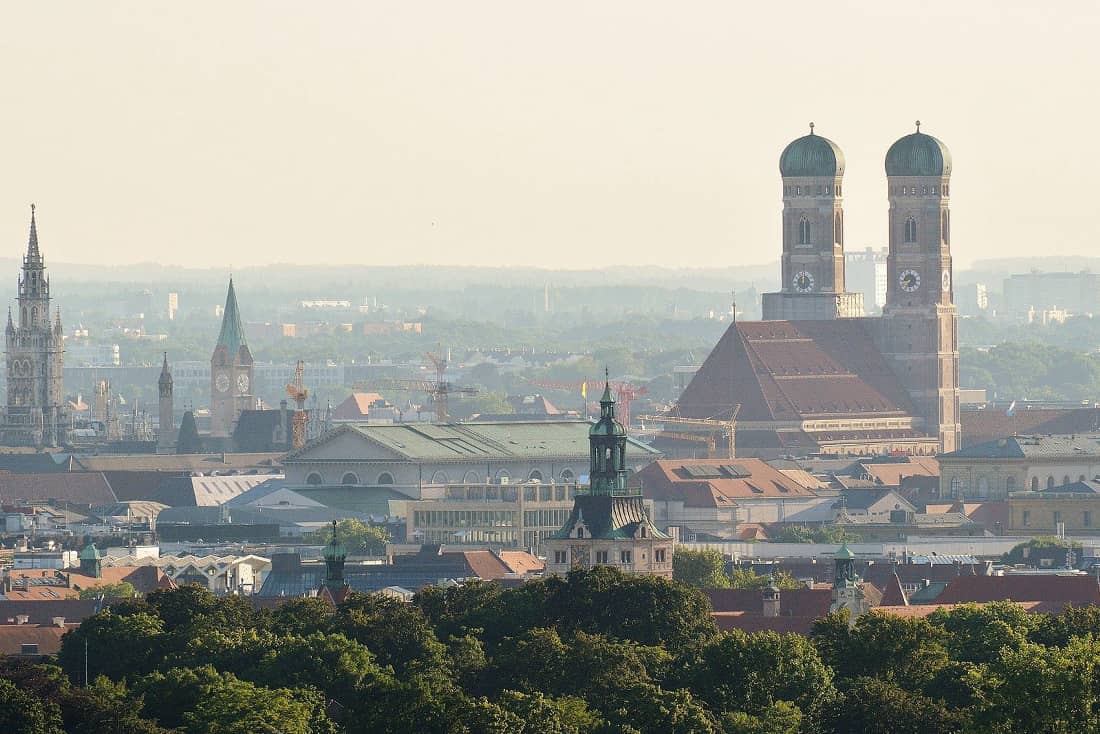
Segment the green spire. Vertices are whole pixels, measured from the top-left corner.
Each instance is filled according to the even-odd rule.
[[[232,277],[230,277],[226,301],[223,313],[223,317],[217,345],[226,347],[231,359],[235,358],[242,346],[247,346],[242,325]]]
[[[601,418],[606,418],[615,419],[614,406],[615,402],[611,390],[609,382],[609,370],[605,365],[605,388],[600,400],[601,408]]]
[[[329,586],[336,587],[344,584],[343,570],[348,552],[347,548],[338,541],[337,522],[332,520],[332,536],[330,542],[326,546],[323,552],[323,556],[327,571],[325,584]]]
[[[627,474],[625,461],[626,439],[626,431],[623,425],[616,420],[614,408],[615,402],[611,391],[607,369],[605,368],[605,388],[601,401],[601,418],[589,429],[589,437],[591,454],[590,467],[590,493],[595,494],[612,495],[625,492]]]

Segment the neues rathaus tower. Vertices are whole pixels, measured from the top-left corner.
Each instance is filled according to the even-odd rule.
[[[57,447],[66,441],[68,418],[63,397],[63,333],[59,310],[50,318],[50,283],[39,247],[34,209],[32,204],[29,240],[18,285],[17,312],[14,318],[10,306],[6,331],[7,404],[5,410],[2,440],[3,445]]]

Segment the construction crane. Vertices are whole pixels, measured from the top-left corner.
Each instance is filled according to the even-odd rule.
[[[357,382],[352,387],[357,390],[372,389],[385,389],[424,392],[431,396],[433,402],[436,422],[442,423],[448,420],[448,400],[451,395],[471,396],[479,394],[480,390],[476,387],[456,385],[446,379],[447,359],[439,354],[429,352],[425,355],[433,365],[436,373],[436,380],[399,379],[381,380],[373,382]]]
[[[648,388],[636,386],[628,382],[616,381],[607,382],[615,393],[618,406],[617,414],[623,425],[629,427],[631,422],[631,406],[633,401],[648,392]],[[561,382],[545,380],[529,380],[530,385],[547,389],[558,389],[572,391],[581,391],[590,394],[603,388],[604,382],[597,380],[584,380],[576,382]]]
[[[731,459],[735,458],[735,442],[736,420],[741,408],[739,404],[734,407],[728,420],[722,420],[711,418],[689,418],[673,415],[650,415],[639,417],[642,422],[646,421],[683,426],[697,426],[712,429],[706,433],[694,434],[703,437],[709,436],[708,446],[709,458],[715,458],[717,447],[714,436],[720,433],[725,435],[727,442],[727,458]],[[671,438],[684,439],[684,433],[661,433]]]
[[[302,448],[306,440],[306,431],[308,420],[308,412],[304,406],[310,393],[304,386],[304,361],[298,360],[295,370],[294,382],[286,385],[286,393],[295,401],[296,409],[292,417],[291,440],[291,448],[295,450]]]

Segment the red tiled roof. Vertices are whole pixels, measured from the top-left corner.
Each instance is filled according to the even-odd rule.
[[[753,540],[760,541],[766,541],[769,539],[765,528],[761,523],[743,523],[738,526],[738,536],[740,540],[747,541]]]
[[[760,459],[752,458],[696,460],[657,460],[648,465],[630,478],[631,486],[641,487],[646,497],[661,500],[684,501],[686,506],[697,507],[735,506],[737,498],[794,497],[815,497],[813,492]],[[735,477],[720,468],[728,465],[744,472],[749,476]],[[713,470],[713,476],[699,476],[707,470]]]
[[[780,591],[780,616],[806,617],[815,618],[828,614],[831,603],[831,588],[815,589],[807,589],[784,590]],[[763,615],[763,595],[760,589],[710,589],[704,591],[710,600],[715,612],[739,612],[751,615]]]
[[[1017,410],[1014,416],[1007,416],[1002,409],[969,410],[961,412],[960,418],[962,431],[961,449],[1016,434],[1076,434],[1100,431],[1100,408],[1083,408]]]
[[[491,551],[466,551],[462,552],[471,571],[479,578],[489,580],[502,578],[511,572],[507,565]]]
[[[21,655],[24,643],[37,645],[37,652],[32,654],[43,656],[53,655],[59,652],[61,645],[61,636],[74,627],[69,625],[59,627],[54,625],[8,624],[0,624],[0,655]]]
[[[544,571],[545,565],[540,559],[525,551],[501,551],[499,555],[501,559],[510,569],[513,573],[524,574]]]
[[[368,418],[370,404],[383,398],[381,394],[372,392],[355,392],[334,408],[331,415],[334,420],[355,420]]]
[[[784,321],[738,322],[730,326],[678,401],[679,413],[685,417],[728,418],[737,404],[741,405],[739,421],[773,421],[812,417],[857,416],[901,416],[915,414],[907,394],[859,318],[827,321]]]
[[[898,575],[896,574],[890,576],[885,585],[879,604],[882,607],[899,607],[909,606],[909,601],[903,589]]]
[[[907,462],[890,462],[886,463],[870,462],[863,462],[862,467],[878,484],[893,487],[899,487],[904,477],[918,476],[939,477],[940,473],[939,463],[935,458],[929,457],[911,456]]]
[[[941,604],[955,604],[972,602],[981,603],[999,601],[1036,602],[1062,602],[1075,605],[1100,604],[1100,588],[1095,577],[1088,575],[1069,576],[1038,574],[1021,574],[1001,576],[969,576],[953,579],[935,601]]]
[[[55,500],[90,505],[102,505],[116,502],[117,498],[102,472],[48,472],[31,474],[0,474],[0,500],[7,502],[17,501],[44,502]]]
[[[54,617],[64,617],[67,622],[78,622],[97,613],[98,602],[94,600],[67,599],[46,601],[34,600],[16,600],[0,599],[0,624],[13,622],[18,615],[28,615],[32,624],[48,624]],[[104,602],[109,603],[110,599]]]

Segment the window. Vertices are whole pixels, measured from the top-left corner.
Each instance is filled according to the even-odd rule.
[[[801,195],[801,187],[796,185],[795,190],[796,195]]]
[[[554,563],[560,565],[568,563],[568,552],[563,550],[559,550],[554,552]]]
[[[576,529],[576,537],[579,538],[583,538],[584,536],[584,528],[580,526],[579,525]]]
[[[543,482],[543,475],[539,470],[535,469],[530,472],[528,479],[530,481]]]
[[[1082,520],[1082,526],[1087,528],[1091,527],[1091,511],[1083,511]]]
[[[810,222],[804,217],[799,220],[798,244],[803,245],[807,245],[811,244],[810,233]]]
[[[471,484],[481,483],[481,478],[476,471],[470,470],[465,473],[463,480],[464,483]]]
[[[1022,527],[1030,527],[1030,511],[1024,510],[1022,513]]]
[[[647,528],[644,526],[642,526],[639,531],[639,535],[642,539],[647,537]]]
[[[1039,491],[1039,481],[1038,477],[1033,477],[1031,481],[1031,491]]]
[[[600,551],[596,551],[595,556],[595,562],[598,564],[607,564],[609,555],[608,551],[604,550]]]
[[[37,643],[21,643],[21,655],[39,655],[39,647]]]
[[[508,484],[510,480],[510,473],[506,469],[502,469],[497,472],[496,476],[496,480],[498,484]]]
[[[1066,474],[1068,475],[1064,475],[1062,485],[1067,485],[1071,483],[1070,475]]]
[[[341,483],[343,485],[359,485],[359,479],[357,475],[353,472],[349,472],[344,474]]]
[[[978,479],[977,486],[977,495],[979,498],[983,498],[987,497],[988,493],[988,480],[984,475]]]
[[[317,486],[323,484],[323,479],[321,475],[316,472],[312,472],[307,476],[306,481],[307,485],[313,486]]]
[[[1053,522],[1055,526],[1063,522],[1063,517],[1061,511],[1055,511],[1052,513],[1053,517]]]
[[[632,564],[632,552],[629,550],[622,550],[620,553],[620,564]]]
[[[560,475],[562,481],[569,483],[575,481],[575,475],[572,470],[567,468],[563,470]]]
[[[1046,483],[1046,489],[1052,489],[1055,485],[1055,480],[1053,476],[1048,476]]]
[[[394,484],[394,478],[390,472],[384,472],[380,474],[377,480],[377,485],[390,485]]]
[[[666,551],[664,548],[654,549],[654,561],[659,563],[663,563],[666,559]]]
[[[1015,491],[1015,477],[1010,476],[1006,478],[1005,489],[1006,487],[1006,492],[1011,492]]]
[[[433,473],[431,482],[434,484],[444,484],[448,483],[449,479],[446,473],[442,471],[437,471]]]
[[[904,243],[917,243],[917,225],[916,220],[912,217],[908,217],[905,222],[904,233]]]
[[[951,497],[955,499],[960,498],[961,494],[961,480],[957,477],[953,477],[950,484],[951,490]]]
[[[834,242],[838,244],[843,244],[843,224],[841,215],[838,211],[834,218]]]

